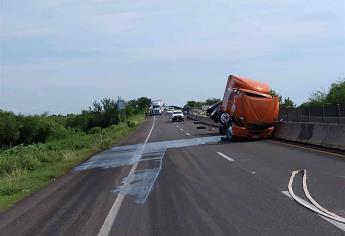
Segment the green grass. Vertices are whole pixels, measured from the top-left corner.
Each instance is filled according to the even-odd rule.
[[[128,135],[136,129],[136,128],[144,119],[143,115],[132,117],[130,124],[125,123],[121,123],[105,129],[103,129],[91,134],[87,134],[82,132],[72,132],[67,138],[52,140],[44,144],[37,144],[26,146],[18,146],[9,150],[0,152],[0,210],[3,210],[11,206],[16,202],[30,195],[53,181],[58,177],[64,174],[74,166],[80,163],[99,151],[106,149]]]

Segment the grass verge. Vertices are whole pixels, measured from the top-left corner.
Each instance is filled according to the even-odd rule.
[[[95,153],[109,147],[133,132],[144,119],[143,115],[134,116],[129,122],[115,125],[105,129],[101,129],[96,132],[91,134],[87,134],[83,132],[73,132],[67,138],[49,141],[43,144],[36,144],[25,146],[21,145],[6,151],[0,152],[0,212],[11,206],[16,202],[26,197],[55,180],[58,177],[64,174],[74,166],[85,160]]]

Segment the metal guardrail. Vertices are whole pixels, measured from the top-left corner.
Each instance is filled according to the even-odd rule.
[[[286,108],[280,108],[280,112],[279,116],[283,121],[292,122],[308,122],[331,123],[345,123],[345,104],[338,104],[334,105],[325,105],[313,107],[308,107]]]
[[[324,105],[312,107],[307,107],[287,108],[281,107],[280,109],[279,118],[287,122],[307,122],[330,123],[340,123],[345,124],[345,104],[337,104],[333,105]],[[206,112],[200,108],[190,108],[190,113],[202,116],[206,116]]]

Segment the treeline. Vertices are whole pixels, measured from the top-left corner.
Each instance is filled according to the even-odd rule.
[[[312,93],[307,102],[302,103],[300,106],[303,107],[312,107],[324,105],[341,104],[345,104],[345,78],[343,78],[338,81],[332,84],[328,90],[319,90]],[[297,107],[296,103],[289,97],[282,97],[279,93],[274,90],[271,90],[271,95],[278,96],[281,109],[282,108],[293,108]],[[201,107],[204,105],[211,105],[222,100],[218,98],[210,98],[203,101],[194,101],[196,100],[187,101],[185,107]]]
[[[302,103],[299,107],[315,107],[324,105],[328,105],[345,104],[345,78],[343,78],[336,82],[331,84],[330,88],[327,90],[319,90],[312,93],[307,102]],[[280,105],[281,107],[288,108],[294,108],[298,106],[288,97],[284,98],[280,95],[280,94],[273,90],[272,89],[271,94],[279,97]]]
[[[185,106],[186,107],[201,107],[205,105],[209,105],[208,106],[216,103],[221,101],[221,99],[217,98],[209,98],[204,101],[193,101],[195,100],[187,101],[187,102]]]
[[[127,102],[125,110],[120,111],[117,103],[114,99],[105,98],[100,101],[95,101],[92,106],[87,110],[82,110],[80,114],[69,114],[65,116],[59,115],[58,116],[54,115],[48,116],[48,114],[36,115],[17,115],[11,112],[0,110],[0,147],[9,146],[9,147],[20,144],[43,143],[50,139],[56,139],[65,137],[70,134],[76,132],[85,132],[90,133],[99,132],[102,128],[106,128],[116,124],[132,116],[143,112],[149,105],[151,101],[149,98],[141,97],[141,98]],[[130,126],[130,122],[126,123]]]
[[[313,106],[341,104],[345,104],[345,78],[341,78],[338,82],[332,83],[330,88],[327,90],[319,90],[313,93],[310,97],[307,102],[303,103],[301,106],[307,107],[309,106]]]

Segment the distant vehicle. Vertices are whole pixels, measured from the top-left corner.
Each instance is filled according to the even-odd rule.
[[[169,106],[166,111],[167,114],[170,115],[172,114],[175,109],[174,107],[170,106]]]
[[[163,102],[160,100],[156,100],[151,102],[150,111],[150,115],[161,115],[163,112]]]
[[[172,112],[171,118],[172,122],[179,121],[184,121],[184,116],[182,111],[180,110],[176,110]]]
[[[182,108],[182,110],[184,114],[184,115],[188,115],[190,111],[190,107],[188,106],[186,106]]]
[[[271,96],[270,92],[271,90],[267,84],[231,75],[229,75],[225,91],[223,101],[210,106],[207,112],[214,121],[222,125],[219,130],[221,134],[226,134],[228,138],[244,137],[251,138],[263,138],[270,137],[274,128],[274,122],[278,121],[279,107],[278,97]]]

